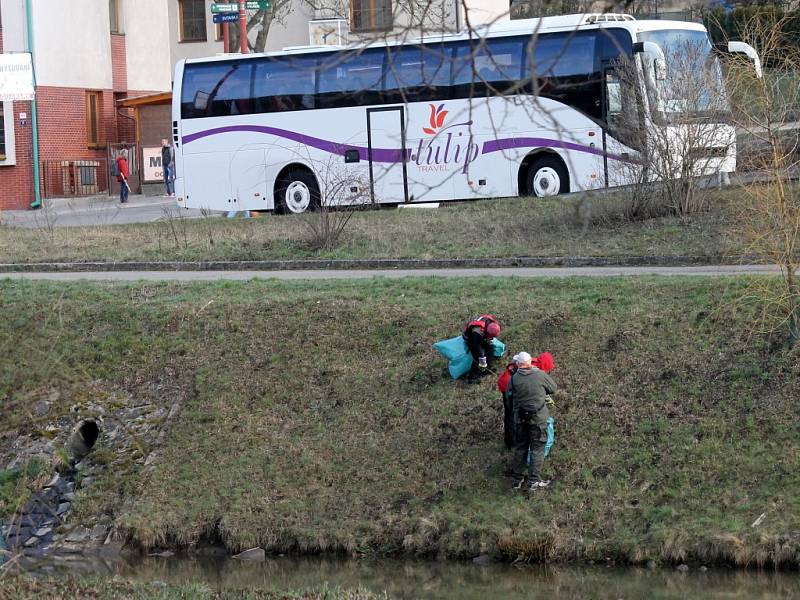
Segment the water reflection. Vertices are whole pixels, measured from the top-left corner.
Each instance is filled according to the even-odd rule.
[[[273,558],[264,563],[248,563],[225,558],[165,558],[147,557],[126,562],[80,561],[47,564],[45,571],[51,573],[63,571],[109,575],[117,574],[143,581],[157,580],[174,583],[203,581],[216,588],[256,588],[268,590],[309,589],[326,584],[352,588],[363,587],[378,592],[386,591],[391,598],[408,599],[422,598],[435,600],[534,599],[539,598],[553,600],[580,598],[601,600],[644,598],[655,600],[700,599],[720,600],[743,599],[765,600],[800,597],[800,574],[713,569],[705,573],[697,571],[685,574],[669,569],[608,568],[604,567],[534,566],[520,568],[508,565],[494,565],[479,567],[466,563],[383,560],[353,560],[322,558]],[[42,570],[45,565],[38,565],[36,570]]]

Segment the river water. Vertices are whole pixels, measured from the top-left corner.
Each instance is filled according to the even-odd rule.
[[[201,559],[146,557],[123,562],[81,561],[57,564],[37,565],[33,570],[48,573],[64,572],[107,575],[117,574],[137,580],[181,583],[202,581],[215,588],[299,590],[333,586],[366,588],[379,593],[386,591],[390,598],[443,600],[526,599],[564,600],[569,599],[615,600],[619,599],[680,600],[768,600],[800,597],[800,574],[718,568],[703,572],[697,570],[681,573],[670,567],[652,570],[627,567],[585,566],[518,566],[497,564],[478,566],[468,563],[400,560],[356,560],[321,558],[271,558],[263,563],[244,562],[228,558],[205,558]]]

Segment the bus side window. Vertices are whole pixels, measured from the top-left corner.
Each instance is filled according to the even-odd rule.
[[[252,113],[252,103],[250,95],[252,65],[244,63],[229,65],[220,73],[221,77],[210,94],[209,108],[212,116],[244,115]]]
[[[309,109],[314,109],[314,97],[316,62],[316,57],[288,56],[276,58],[264,58],[258,62],[255,69],[254,86],[254,99],[256,112],[278,112]]]
[[[532,91],[544,97],[550,98],[580,111],[595,120],[600,121],[603,116],[599,101],[602,84],[602,77],[597,66],[596,53],[596,31],[577,32],[570,31],[566,32],[533,35],[526,53],[529,61],[528,72],[533,82]]]
[[[456,43],[456,52],[453,62],[453,91],[455,97],[479,97],[502,94],[506,92],[513,93],[519,84],[522,73],[524,37],[513,37]]]
[[[234,114],[249,114],[253,109],[250,95],[251,73],[251,65],[242,63],[215,62],[207,64],[191,65],[185,69],[181,102],[183,118],[193,118],[217,116],[228,116]]]
[[[331,108],[357,105],[380,104],[383,72],[384,49],[371,50],[333,54],[322,58],[319,66],[317,108]]]
[[[433,101],[449,99],[450,68],[449,53],[442,45],[395,49],[387,48],[386,72],[384,78],[383,101],[389,103],[420,101]]]

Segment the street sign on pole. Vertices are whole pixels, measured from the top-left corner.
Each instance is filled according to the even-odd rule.
[[[211,4],[211,11],[213,14],[224,13],[238,13],[239,9],[238,1],[237,3],[223,4]]]
[[[213,14],[213,22],[216,24],[235,22],[239,21],[239,17],[238,13],[220,13],[216,14]]]
[[[213,14],[226,13],[234,13],[238,12],[239,8],[238,2],[233,2],[235,3],[225,4],[217,3],[211,4],[211,11]],[[248,0],[245,5],[245,8],[249,10],[266,10],[271,8],[270,0]]]

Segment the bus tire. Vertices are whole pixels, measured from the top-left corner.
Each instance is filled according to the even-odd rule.
[[[281,214],[300,214],[317,210],[320,205],[320,193],[315,177],[309,170],[302,168],[296,168],[288,171],[279,179],[276,189],[275,203],[277,211]]]
[[[559,157],[552,155],[543,155],[534,159],[527,171],[526,186],[526,194],[536,197],[549,197],[570,192],[570,186],[568,170],[563,162]]]

